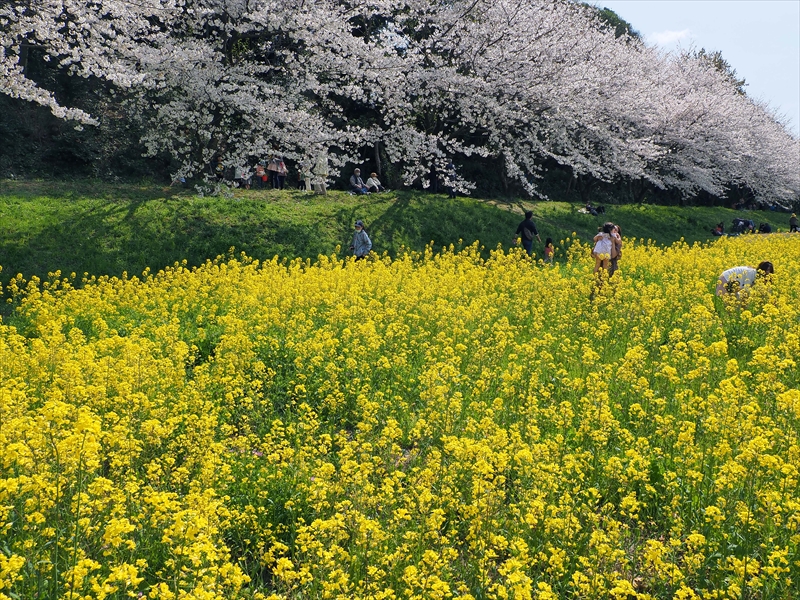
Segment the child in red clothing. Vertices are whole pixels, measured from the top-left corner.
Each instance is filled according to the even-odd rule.
[[[257,164],[255,171],[255,182],[257,188],[263,188],[267,186],[268,176],[262,164]]]
[[[552,238],[548,237],[545,242],[544,249],[544,262],[552,264],[553,260],[554,250]]]

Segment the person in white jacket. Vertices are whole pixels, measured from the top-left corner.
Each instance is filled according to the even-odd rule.
[[[601,231],[592,239],[595,243],[592,254],[596,261],[594,271],[596,273],[603,269],[608,270],[614,249],[614,243],[612,235],[613,227],[613,223],[608,222],[603,225]]]
[[[376,193],[385,191],[384,187],[379,180],[377,174],[373,172],[367,180],[365,184],[369,192]]]
[[[739,290],[753,285],[757,279],[765,277],[774,273],[774,268],[771,262],[767,261],[763,261],[757,267],[743,266],[739,266],[728,269],[722,272],[717,280],[716,291],[717,296],[723,296],[729,293],[736,293],[738,297]]]
[[[318,154],[316,162],[312,172],[313,176],[312,182],[313,182],[314,191],[319,194],[327,195],[327,179],[329,175],[328,160],[327,153],[323,150]]]

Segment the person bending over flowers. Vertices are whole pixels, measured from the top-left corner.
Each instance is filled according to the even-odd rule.
[[[728,269],[722,272],[718,279],[716,287],[716,296],[722,296],[733,292],[737,293],[741,289],[752,286],[758,278],[763,278],[774,273],[774,268],[771,262],[767,261],[763,261],[757,267],[743,266],[739,266]]]

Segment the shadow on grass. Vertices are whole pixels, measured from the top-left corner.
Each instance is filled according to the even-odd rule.
[[[377,252],[387,252],[391,256],[397,255],[403,248],[421,251],[427,244],[433,244],[434,251],[452,245],[456,247],[468,246],[479,240],[486,255],[500,243],[508,245],[519,220],[518,215],[505,211],[498,211],[492,206],[469,199],[458,198],[450,199],[438,195],[401,193],[396,195],[394,200],[386,202],[379,213],[374,215],[373,220],[366,224]],[[337,218],[352,223],[359,214],[349,208],[340,212]]]
[[[479,239],[485,256],[499,244],[508,248],[524,209],[531,208],[543,240],[551,236],[556,243],[574,233],[588,244],[602,222],[608,219],[621,224],[625,238],[649,238],[665,245],[683,237],[689,242],[710,240],[709,230],[717,221],[728,223],[738,213],[724,209],[624,205],[607,207],[607,214],[596,217],[578,212],[579,206],[560,202],[492,201],[408,191],[391,192],[357,197],[335,191],[323,198],[294,191],[237,191],[234,197],[199,197],[186,190],[148,184],[113,184],[93,181],[61,182],[0,182],[0,281],[4,286],[16,273],[43,278],[59,269],[64,277],[74,271],[79,281],[84,273],[100,276],[138,275],[147,268],[155,271],[184,260],[190,267],[229,253],[231,248],[263,261],[278,257],[316,259],[320,254],[331,255],[339,244],[341,257],[347,257],[355,219],[364,219],[376,253],[395,256],[404,248],[419,251],[432,242],[435,251],[448,246],[467,246]],[[776,229],[785,215],[770,213],[751,214],[750,219],[770,221]]]
[[[340,244],[340,257],[347,256],[355,219],[364,218],[376,252],[394,256],[404,247],[418,251],[432,241],[435,248],[480,240],[488,249],[509,241],[519,217],[470,199],[452,199],[404,192],[355,198],[336,192],[324,198],[303,196],[297,192],[248,192],[236,198],[202,198],[187,195],[127,194],[112,199],[102,189],[90,196],[73,189],[54,198],[47,195],[53,190],[27,186],[3,197],[4,206],[0,208],[0,243],[0,277],[4,285],[17,273],[46,279],[49,272],[60,270],[63,277],[75,272],[79,281],[84,274],[118,276],[125,272],[134,277],[149,267],[154,271],[185,260],[190,268],[233,250],[263,261],[278,257],[315,259],[321,254],[331,255]]]

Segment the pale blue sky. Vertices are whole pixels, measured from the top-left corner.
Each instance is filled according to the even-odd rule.
[[[665,49],[688,48],[693,45],[697,49],[704,48],[709,51],[720,51],[725,59],[747,83],[746,91],[749,96],[764,100],[790,120],[789,129],[795,136],[800,135],[800,0],[588,0],[597,6],[610,8],[642,34],[648,45],[657,45]]]

